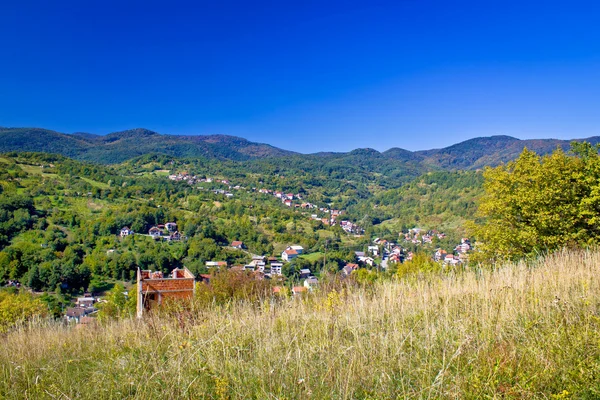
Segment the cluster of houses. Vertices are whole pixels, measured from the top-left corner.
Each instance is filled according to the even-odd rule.
[[[346,233],[351,234],[360,235],[364,234],[364,229],[363,229],[359,226],[349,221],[344,220],[340,222],[340,226]]]
[[[175,181],[182,181],[186,182],[191,185],[199,185],[203,183],[218,183],[222,184],[227,185],[229,190],[233,189],[237,190],[244,188],[238,185],[232,187],[228,185],[230,185],[230,181],[226,179],[219,179],[207,177],[208,178],[201,178],[194,175],[190,175],[186,172],[180,172],[182,173],[173,174],[168,176],[169,179]],[[220,194],[224,195],[229,198],[235,196],[230,191],[223,189],[216,189],[212,191],[216,194]],[[199,189],[203,189],[203,187],[199,187]]]
[[[261,278],[273,278],[278,276],[282,276],[282,268],[284,263],[289,262],[296,258],[303,253],[304,250],[302,246],[296,245],[288,246],[282,253],[281,258],[284,262],[276,257],[269,257],[257,255],[253,255],[251,260],[248,264],[241,266],[234,266],[230,268],[230,270],[237,271],[244,271],[255,272],[259,274]],[[227,261],[208,261],[204,264],[209,268],[214,267],[228,267]],[[239,241],[235,241],[231,243],[231,247],[241,249],[245,249],[243,242]],[[303,271],[310,275],[310,271]]]
[[[337,225],[337,219],[346,212],[343,210],[329,209],[321,207],[317,210],[324,214],[330,214],[324,217],[320,216],[316,213],[311,215],[310,219],[320,221],[325,225],[329,226],[333,226]],[[349,233],[358,233],[365,232],[361,228],[349,221],[344,220],[339,223],[343,230]]]
[[[259,193],[271,195],[281,200],[282,203],[289,207],[293,207],[300,208],[298,207],[307,208],[311,208],[314,206],[309,203],[301,203],[303,204],[294,203],[295,199],[301,200],[302,198],[300,194],[286,193],[279,191],[275,191],[268,189],[263,188],[258,190]]]
[[[90,293],[86,293],[84,297],[80,297],[76,300],[75,307],[70,307],[66,309],[65,316],[65,321],[70,322],[85,324],[93,322],[95,320],[89,316],[94,314],[98,311],[95,307],[96,299]]]
[[[457,245],[454,249],[454,253],[449,253],[442,249],[436,249],[436,252],[434,254],[434,260],[437,262],[442,262],[446,265],[450,265],[453,266],[464,263],[468,258],[468,253],[471,249],[471,244],[469,238],[462,238],[461,243]]]
[[[177,224],[174,222],[168,222],[164,224],[159,224],[150,228],[148,232],[149,236],[156,240],[175,241],[184,240],[185,238],[177,229]]]
[[[229,267],[226,261],[208,261],[204,264],[209,268],[227,268],[231,271],[236,271],[240,272],[244,271],[254,273],[255,279],[274,279],[283,280],[283,275],[282,268],[285,262],[289,262],[296,258],[304,252],[304,247],[297,245],[288,246],[281,254],[281,258],[253,255],[251,260],[248,264]],[[318,280],[309,268],[304,268],[299,270],[299,277],[303,282],[303,286],[296,286],[292,288],[292,294],[297,295],[306,292],[313,291],[318,284]],[[242,242],[238,241],[231,242],[231,247],[241,249],[245,248]],[[279,286],[274,286],[273,291],[275,295],[283,293],[283,288]],[[201,275],[202,281],[209,281],[211,275]]]
[[[225,179],[217,179],[206,177],[208,178],[201,178],[194,175],[191,175],[186,172],[180,172],[182,173],[173,174],[168,176],[168,179],[175,181],[184,181],[192,185],[202,183],[210,183],[214,182],[229,185],[229,181]]]
[[[436,237],[441,240],[447,236],[443,233],[435,230],[428,231],[418,228],[414,228],[409,230],[404,235],[404,241],[409,242],[413,244],[419,245],[424,244],[431,244],[434,237]]]
[[[372,245],[368,246],[368,252],[374,257],[378,257],[380,256],[385,259],[385,263],[382,263],[382,265],[385,269],[388,263],[401,263],[412,259],[412,252],[408,252],[408,251],[397,244],[386,240],[385,239],[375,238]]]
[[[177,229],[177,224],[174,222],[168,222],[165,224],[159,224],[150,228],[147,235],[155,240],[174,241],[186,240],[186,237],[180,233]],[[134,234],[133,230],[126,226],[121,229],[119,236],[126,237]]]

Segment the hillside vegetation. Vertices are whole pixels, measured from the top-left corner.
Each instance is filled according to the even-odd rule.
[[[145,399],[149,398],[278,399],[305,398],[333,399],[404,398],[597,398],[600,394],[600,280],[600,252],[563,252],[533,263],[510,264],[491,270],[415,276],[406,280],[382,283],[366,288],[350,286],[326,289],[301,299],[268,300],[253,303],[231,302],[226,306],[195,308],[157,315],[142,322],[126,319],[100,327],[75,328],[41,321],[6,335],[0,348],[0,396],[4,398],[110,398]]]
[[[571,141],[552,139],[521,140],[508,136],[496,136],[475,138],[444,148],[413,152],[395,147],[383,152],[370,149],[359,149],[346,153],[320,153],[304,155],[281,149],[266,144],[254,143],[242,138],[224,135],[165,135],[141,128],[112,133],[103,136],[84,133],[66,134],[39,128],[0,128],[0,152],[19,151],[55,153],[76,159],[107,164],[121,163],[136,157],[152,154],[160,154],[177,157],[240,161],[274,159],[277,166],[287,166],[290,158],[295,166],[311,170],[326,164],[332,169],[338,167],[366,169],[387,175],[391,178],[399,178],[398,174],[386,174],[400,170],[415,176],[431,170],[473,170],[496,165],[515,159],[525,147],[541,155],[550,153],[557,148],[568,150]],[[579,142],[586,141],[592,144],[600,143],[600,137],[591,137],[584,139],[573,139]]]

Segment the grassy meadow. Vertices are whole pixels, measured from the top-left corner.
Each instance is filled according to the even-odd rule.
[[[528,398],[551,399],[600,397],[600,252],[563,252],[535,262],[501,266],[492,271],[468,271],[457,274],[418,276],[395,282],[383,282],[364,288],[339,286],[336,290],[326,288],[300,299],[265,300],[257,303],[232,303],[227,306],[200,307],[193,305],[184,312],[150,316],[142,322],[125,319],[102,326],[67,326],[43,321],[7,334],[0,339],[0,397],[40,399],[299,399],[369,399],[412,398],[431,399]]]

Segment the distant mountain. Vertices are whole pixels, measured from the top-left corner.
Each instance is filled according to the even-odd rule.
[[[443,169],[448,170],[470,170],[495,165],[515,159],[525,147],[540,154],[547,154],[559,147],[567,151],[571,141],[551,139],[522,140],[508,136],[497,136],[474,138],[445,148],[413,152],[399,148],[392,148],[384,152],[368,148],[354,150],[347,153],[324,152],[306,155],[284,150],[265,144],[251,142],[242,138],[224,135],[165,135],[141,128],[111,133],[103,136],[86,133],[66,134],[39,128],[0,128],[0,152],[19,151],[57,153],[76,159],[102,163],[118,163],[148,154],[163,154],[176,157],[214,159],[240,161],[284,158],[299,170],[317,167],[330,171],[348,169],[385,173],[393,171],[392,176],[399,176],[403,171],[413,174],[429,170]],[[579,142],[585,140],[593,144],[600,143],[600,137],[591,137],[586,139],[574,139]]]
[[[119,163],[145,154],[158,153],[179,157],[199,157],[235,160],[240,161],[268,157],[279,157],[295,154],[294,152],[283,150],[266,144],[254,143],[242,138],[223,135],[187,136],[165,135],[141,128],[112,133],[104,136],[85,133],[66,134],[44,129],[34,128],[0,128],[0,152],[19,151],[57,153],[77,159],[101,163]]]
[[[422,161],[427,165],[444,169],[456,170],[467,169],[477,169],[486,166],[494,166],[517,158],[525,147],[541,155],[550,153],[559,147],[566,151],[570,149],[571,140],[543,139],[522,140],[509,136],[490,136],[471,139],[445,148],[415,152],[416,155],[422,157]],[[584,139],[574,139],[574,141],[586,141],[593,144],[600,143],[600,137],[591,137]]]

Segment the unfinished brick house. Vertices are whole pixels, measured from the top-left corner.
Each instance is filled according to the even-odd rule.
[[[174,269],[169,277],[164,277],[162,272],[158,271],[140,270],[138,267],[137,280],[138,295],[137,302],[137,317],[142,318],[144,312],[163,303],[167,299],[191,299],[195,292],[195,277],[187,268],[179,269]]]

